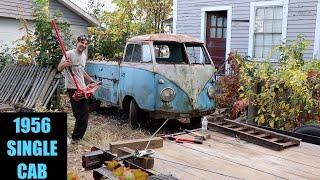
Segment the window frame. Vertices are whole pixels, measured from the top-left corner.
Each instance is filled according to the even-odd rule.
[[[320,1],[318,1],[317,5],[317,9],[316,14],[317,12],[316,23],[314,43],[313,56],[314,59],[319,59],[320,57],[320,36],[319,38],[320,34]]]
[[[209,59],[209,55],[207,50],[204,44],[192,43],[184,43],[184,45],[186,56],[188,60],[189,64],[199,64],[206,65],[213,64],[212,60],[211,59],[210,57]],[[199,60],[203,62],[203,60],[208,60],[208,62],[206,61],[203,63],[195,63],[191,62],[191,61],[188,54],[188,49],[186,48],[191,47],[193,46],[195,47],[199,47],[201,52],[203,53],[200,53]]]
[[[124,53],[123,60],[121,61],[128,63],[130,63],[132,58],[132,56],[134,49],[135,43],[127,43],[125,49],[124,48]],[[129,45],[133,45],[133,47],[130,57],[130,61],[126,61],[127,52],[128,48]]]
[[[255,2],[251,2],[250,5],[250,18],[249,35],[248,52],[248,56],[256,60],[266,60],[261,58],[260,59],[258,58],[253,57],[254,51],[254,38],[255,24],[256,8],[259,7],[278,6],[282,6],[283,8],[282,26],[281,41],[285,43],[286,42],[287,30],[288,9],[288,0],[279,0],[275,1],[271,1]],[[270,59],[270,61],[277,62],[278,62],[278,59]]]
[[[153,64],[153,56],[150,43],[133,43],[131,42],[126,44],[126,47],[124,51],[123,62],[126,63],[149,63]],[[143,46],[146,46],[144,45],[149,46],[150,53],[151,59],[150,61],[142,61],[143,55]],[[136,48],[137,45],[141,46],[141,60],[139,61],[132,61],[134,52]],[[126,55],[127,49],[129,45],[133,45],[133,47],[130,57],[130,61],[125,61],[126,57]]]
[[[167,41],[153,41],[152,46],[152,50],[154,54],[154,63],[157,64],[190,64],[190,62],[186,53],[186,50],[185,43],[176,42],[172,41],[173,42]],[[181,50],[181,52],[183,57],[181,58],[185,58],[183,62],[185,63],[164,63],[158,62],[160,61],[156,59],[170,59],[172,54],[170,51],[171,51],[170,46],[172,44],[180,45],[181,47],[182,52]],[[155,51],[155,45],[168,45],[169,49],[170,56],[167,58],[156,58]]]

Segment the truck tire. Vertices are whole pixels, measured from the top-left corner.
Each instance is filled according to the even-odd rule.
[[[305,125],[301,126],[295,129],[293,132],[296,133],[309,135],[316,136],[320,137],[320,126],[314,125]]]
[[[148,180],[179,180],[179,179],[171,175],[168,175],[161,174],[157,175],[153,175],[148,177]]]
[[[133,128],[137,128],[139,125],[139,112],[140,110],[137,104],[133,98],[130,102],[129,111],[129,123]]]

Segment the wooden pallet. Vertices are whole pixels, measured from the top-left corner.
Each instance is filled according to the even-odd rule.
[[[239,137],[239,138],[252,143],[256,144],[275,150],[279,151],[292,146],[299,146],[301,140],[299,139],[288,136],[278,133],[267,130],[253,126],[242,123],[241,123],[226,119],[218,121],[211,121],[210,123],[210,116],[208,116],[208,128],[217,130],[222,133]]]

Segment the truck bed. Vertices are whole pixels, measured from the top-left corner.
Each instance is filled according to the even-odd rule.
[[[218,132],[209,131],[211,138],[204,141],[204,144],[197,144],[185,143],[181,144],[170,141],[164,141],[163,148],[155,149],[155,161],[153,170],[159,173],[170,174],[182,180],[211,179],[320,179],[320,146],[301,142],[299,146],[292,147],[280,151],[276,151],[241,140],[237,138],[225,135]],[[186,135],[179,135],[182,137],[192,138],[192,136]]]

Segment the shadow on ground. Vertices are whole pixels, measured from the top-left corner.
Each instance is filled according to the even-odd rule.
[[[170,134],[180,132],[184,130],[185,129],[193,129],[198,128],[201,126],[195,126],[191,124],[189,120],[185,119],[175,120],[177,119],[171,119],[165,124],[157,134]],[[102,107],[97,110],[93,112],[103,116],[110,116],[114,118],[112,119],[117,119],[120,123],[124,124],[128,124],[128,114],[125,112],[116,108],[110,107]],[[141,118],[143,123],[141,123],[138,129],[144,130],[149,132],[152,134],[157,131],[160,126],[167,120],[163,119],[152,119],[145,116]]]

